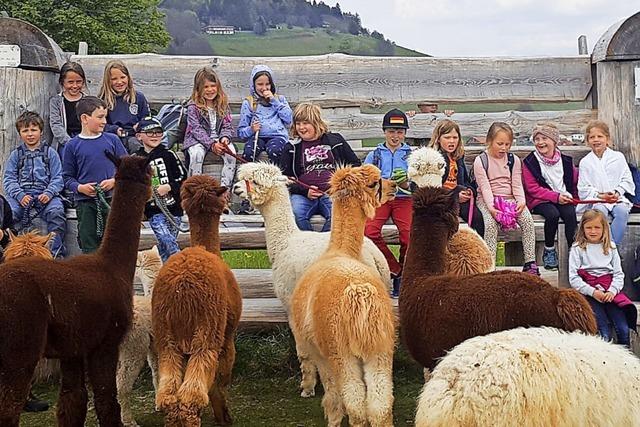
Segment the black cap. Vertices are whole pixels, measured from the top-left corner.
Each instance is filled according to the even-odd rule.
[[[397,109],[393,109],[388,112],[384,115],[382,127],[384,129],[390,128],[407,129],[409,128],[407,116],[401,110]]]
[[[137,132],[147,132],[153,130],[159,130],[163,131],[163,127],[160,121],[155,118],[151,117],[145,117],[138,123]]]

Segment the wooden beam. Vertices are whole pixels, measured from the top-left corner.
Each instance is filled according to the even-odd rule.
[[[296,57],[233,57],[173,56],[150,54],[133,55],[76,55],[71,58],[83,65],[91,93],[97,93],[102,77],[104,65],[111,59],[122,59],[131,71],[136,88],[142,91],[151,103],[165,103],[190,97],[195,71],[204,66],[213,66],[219,75],[232,102],[239,103],[248,93],[251,68],[257,64],[266,64],[274,70],[277,90],[292,103],[307,101],[327,106],[380,105],[390,103],[415,103],[423,101],[444,102],[553,102],[584,101],[591,87],[590,59],[585,57],[521,58],[442,58],[420,57],[364,57],[336,54]]]

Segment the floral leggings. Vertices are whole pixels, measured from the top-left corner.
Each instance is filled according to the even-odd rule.
[[[526,206],[516,220],[521,229],[522,233],[522,241],[525,263],[535,261],[535,226],[530,212]],[[497,239],[500,226],[490,213],[486,205],[482,199],[478,197],[477,202],[477,206],[482,213],[485,226],[484,239],[492,254],[495,260],[497,244]]]

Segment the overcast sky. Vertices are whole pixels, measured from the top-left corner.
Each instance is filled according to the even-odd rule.
[[[583,34],[587,36],[589,53],[591,53],[595,44],[611,25],[640,11],[640,0],[434,0],[340,0],[339,4],[343,12],[359,13],[364,27],[381,32],[389,39],[399,45],[436,56],[462,57],[471,56],[570,56],[578,54],[577,38]],[[336,1],[324,1],[333,7]]]

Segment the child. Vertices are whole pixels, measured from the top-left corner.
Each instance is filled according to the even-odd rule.
[[[283,95],[276,95],[276,87],[274,82],[273,73],[267,65],[258,65],[253,67],[251,74],[250,89],[250,97],[244,100],[241,107],[238,129],[238,137],[246,141],[243,153],[243,158],[248,161],[254,161],[262,151],[266,151],[270,161],[276,165],[280,163],[280,157],[284,146],[288,141],[288,129],[292,122],[292,111]]]
[[[532,134],[535,150],[524,159],[522,171],[527,206],[533,213],[541,215],[545,218],[544,230],[545,238],[545,246],[543,256],[544,268],[548,270],[558,270],[558,256],[555,246],[555,242],[559,220],[561,217],[565,225],[565,237],[570,248],[574,240],[577,222],[575,205],[572,204],[574,198],[578,198],[577,192],[578,170],[573,164],[573,159],[569,156],[562,154],[557,147],[559,140],[559,131],[553,124],[535,126]]]
[[[148,219],[158,242],[158,248],[163,264],[173,254],[180,251],[177,241],[178,229],[183,213],[180,202],[180,190],[182,183],[186,177],[186,172],[180,160],[174,152],[166,149],[161,143],[163,132],[162,124],[155,118],[148,117],[139,122],[136,137],[144,145],[137,154],[148,158],[154,174],[152,181],[154,185],[154,198],[145,205],[145,215]],[[173,218],[168,218],[157,204],[159,202],[164,204]]]
[[[611,229],[612,238],[617,247],[620,247],[623,241],[630,211],[633,205],[625,195],[625,193],[635,194],[635,185],[630,170],[623,154],[610,148],[611,142],[609,128],[605,122],[594,120],[588,123],[585,134],[585,138],[592,151],[583,158],[579,165],[578,193],[581,199],[599,199],[603,202],[590,205],[583,205],[583,209],[591,208],[599,210],[604,213],[607,218],[612,218]]]
[[[30,228],[32,219],[39,216],[46,223],[47,231],[56,233],[50,248],[54,257],[61,257],[65,256],[64,239],[66,228],[66,217],[64,207],[59,195],[64,186],[61,162],[59,156],[53,148],[41,141],[44,123],[41,117],[35,112],[26,111],[17,118],[16,126],[22,142],[10,155],[5,164],[5,170],[3,178],[3,185],[15,222],[21,221],[21,228]]]
[[[331,224],[331,199],[324,193],[329,187],[329,180],[338,165],[359,166],[361,163],[349,145],[340,134],[328,132],[327,124],[322,120],[320,108],[315,105],[307,103],[300,103],[295,109],[293,116],[292,136],[295,140],[286,144],[282,153],[280,166],[286,176],[292,176],[311,188],[297,184],[293,184],[289,187],[291,195],[291,200],[296,222],[300,230],[313,230],[310,221],[311,216],[318,214],[323,216],[326,220],[321,231],[329,231]]]
[[[86,79],[84,71],[81,65],[75,62],[66,62],[61,68],[60,72],[59,83],[62,88],[62,92],[51,97],[49,105],[49,116],[50,125],[53,135],[53,144],[61,157],[64,145],[73,137],[80,133],[81,129],[81,125],[76,113],[76,104],[84,95],[83,90],[85,87]]]
[[[610,322],[613,324],[619,344],[629,346],[629,328],[635,329],[637,314],[636,308],[629,299],[622,291],[624,284],[624,274],[621,267],[621,261],[615,244],[611,240],[610,229],[605,214],[598,210],[592,209],[584,213],[581,220],[576,240],[571,249],[569,259],[569,280],[572,287],[587,297],[596,317],[599,333],[607,341],[611,341]]]
[[[91,253],[97,250],[102,238],[98,225],[98,217],[103,214],[106,221],[106,213],[97,196],[98,187],[109,202],[114,184],[115,165],[105,155],[106,150],[117,156],[123,156],[127,154],[125,149],[118,137],[109,133],[103,133],[106,123],[107,111],[105,101],[93,96],[87,96],[78,101],[76,108],[82,127],[81,133],[69,141],[64,149],[63,174],[65,185],[75,196],[77,203],[76,211],[78,222],[78,240],[83,253]]]
[[[227,97],[222,87],[220,79],[211,67],[204,67],[197,72],[194,78],[194,85],[190,101],[187,107],[187,124],[183,146],[186,151],[188,159],[189,176],[202,174],[202,168],[206,152],[212,149],[216,155],[223,156],[223,166],[221,176],[221,185],[231,188],[235,174],[236,161],[234,157],[223,152],[225,147],[235,153],[235,146],[229,142],[233,132],[232,119]]]
[[[407,161],[412,149],[404,142],[408,123],[406,115],[398,109],[392,109],[384,115],[382,126],[385,137],[385,142],[380,144],[365,157],[364,164],[372,164],[380,169],[382,179],[394,179],[398,185],[395,199],[387,202],[378,208],[373,219],[367,220],[365,227],[365,235],[373,241],[383,253],[389,265],[393,282],[392,297],[397,298],[399,294],[400,282],[404,259],[409,242],[412,214],[412,201],[407,174],[408,165]],[[391,217],[399,232],[400,247],[399,260],[397,260],[382,237],[382,227]]]
[[[429,145],[439,151],[447,161],[445,164],[445,170],[442,179],[443,188],[453,191],[458,191],[458,198],[460,206],[459,214],[462,219],[468,223],[470,210],[470,200],[477,196],[476,184],[472,181],[466,168],[464,157],[464,147],[461,136],[460,129],[457,123],[449,119],[445,119],[438,122],[433,131],[431,140]],[[484,223],[482,215],[477,206],[474,205],[471,227],[482,236],[484,235]]]
[[[518,157],[509,152],[513,139],[513,131],[508,124],[501,122],[494,122],[490,127],[486,139],[487,149],[474,160],[474,173],[478,186],[478,193],[477,204],[482,213],[485,226],[484,238],[490,250],[495,258],[499,225],[496,219],[499,213],[494,204],[494,196],[500,196],[509,201],[516,201],[517,224],[521,227],[525,265],[524,263],[523,272],[539,275],[539,270],[535,260],[535,231],[532,217],[526,205],[522,181],[521,162]]]
[[[141,145],[135,137],[135,128],[140,120],[149,115],[149,107],[146,99],[142,92],[136,91],[129,71],[121,60],[111,60],[106,64],[102,82],[98,97],[104,100],[108,110],[107,119],[108,124],[104,131],[118,135],[130,154],[137,152]]]

